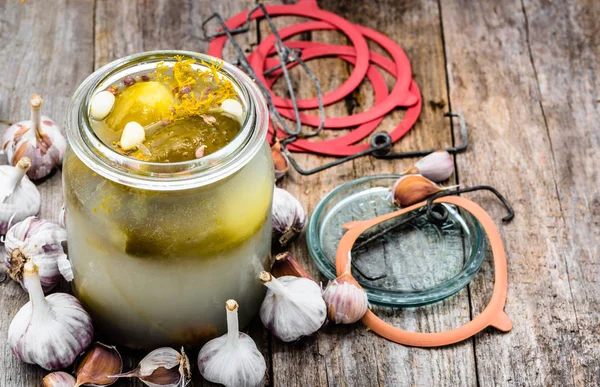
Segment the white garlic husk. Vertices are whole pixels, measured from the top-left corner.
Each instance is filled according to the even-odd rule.
[[[441,182],[447,180],[452,174],[454,170],[454,161],[451,155],[446,150],[438,150],[426,156],[418,161],[412,166],[406,170],[403,174],[419,174],[434,182]]]
[[[64,293],[55,293],[45,297],[38,277],[38,267],[31,261],[25,264],[23,278],[29,293],[30,301],[22,307],[12,320],[8,332],[8,343],[14,355],[24,362],[38,365],[47,370],[53,370],[65,368],[71,365],[79,354],[85,350],[91,343],[94,332],[91,318],[74,296]]]
[[[30,120],[21,121],[10,126],[3,136],[1,144],[3,149],[7,155],[9,164],[16,165],[19,160],[24,157],[30,158],[31,162],[31,167],[27,173],[28,177],[33,180],[40,179],[51,173],[54,168],[61,165],[66,150],[67,144],[66,140],[57,124],[49,118],[41,115],[42,98],[35,93],[30,99],[31,115]]]
[[[154,350],[144,357],[135,369],[129,372],[108,376],[112,378],[137,378],[146,385],[152,387],[179,387],[186,386],[191,379],[191,374],[189,360],[182,346],[181,353],[170,347],[164,347]]]
[[[199,353],[198,360],[198,367],[203,377],[210,382],[222,384],[228,387],[253,387],[259,385],[263,380],[266,369],[266,364],[263,356],[258,349],[252,338],[243,332],[239,332],[238,313],[238,303],[234,300],[228,300],[226,304],[227,322],[228,333],[210,341],[203,346]]]
[[[284,247],[299,234],[304,227],[307,219],[306,212],[298,200],[286,190],[275,187],[273,198],[272,213],[272,231],[273,241]]]
[[[5,235],[11,224],[22,221],[28,217],[39,213],[41,202],[40,194],[37,188],[29,179],[25,174],[31,165],[29,158],[22,158],[15,167],[4,165],[0,166],[0,235]]]
[[[313,281],[302,277],[286,276],[275,278],[270,273],[263,271],[260,275],[260,279],[268,289],[260,309],[260,318],[264,325],[277,337],[286,343],[314,333],[322,326],[326,318],[326,305],[323,299],[320,286]]]
[[[349,271],[346,271],[328,284],[323,293],[323,297],[327,307],[328,320],[338,324],[351,324],[356,322],[364,316],[368,308],[368,299],[365,291],[351,275]]]
[[[24,267],[27,262],[33,262],[38,268],[38,272],[42,287],[46,293],[56,286],[63,277],[68,281],[73,281],[73,273],[70,261],[64,251],[63,244],[67,239],[67,233],[65,229],[54,223],[34,217],[30,217],[11,227],[5,238],[5,247],[3,263],[7,272],[12,279],[20,283],[23,288],[27,290],[23,275]]]

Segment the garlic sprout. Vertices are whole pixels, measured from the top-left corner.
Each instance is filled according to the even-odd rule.
[[[73,274],[70,262],[64,252],[63,245],[67,238],[66,230],[54,223],[34,217],[30,217],[11,227],[5,238],[4,265],[11,278],[20,283],[23,288],[27,290],[23,275],[25,263],[32,262],[37,266],[42,287],[45,293],[49,291],[63,278],[69,281],[73,280]]]
[[[252,338],[245,333],[239,332],[238,311],[238,303],[234,300],[228,300],[226,304],[227,322],[228,333],[210,341],[202,347],[198,357],[198,367],[203,377],[210,382],[222,384],[228,387],[251,387],[259,385],[263,380],[266,369],[266,364],[263,356],[258,349]]]
[[[30,120],[21,121],[10,126],[5,133],[2,139],[1,144],[8,157],[8,162],[12,165],[16,165],[19,160],[24,157],[30,158],[32,167],[27,173],[32,180],[40,179],[46,176],[56,167],[61,165],[67,145],[66,139],[65,139],[56,123],[46,116],[41,116],[42,99],[39,95],[35,94],[30,98],[31,116]]]
[[[282,189],[275,187],[273,196],[272,215],[272,231],[273,241],[280,244],[281,246],[285,246],[298,235],[303,228],[306,222],[306,214],[302,206],[298,200],[288,192]]]
[[[94,332],[91,319],[76,298],[66,293],[55,293],[45,297],[41,286],[37,266],[29,260],[24,266],[23,276],[25,285],[29,293],[30,301],[22,307],[12,320],[8,332],[8,343],[14,355],[24,362],[38,365],[47,370],[53,370],[65,368],[71,365],[77,356],[88,347],[92,340]]]
[[[31,165],[29,158],[26,157],[19,160],[16,167],[2,165],[0,168],[0,235],[4,235],[8,230],[10,224],[21,221],[30,216],[38,214],[40,209],[41,201],[39,192],[36,186],[25,176]]]
[[[273,277],[270,273],[263,271],[260,275],[260,279],[268,289],[260,309],[260,318],[264,325],[277,337],[285,342],[295,341],[304,336],[313,334],[322,326],[326,318],[326,305],[321,294],[321,288],[313,281],[304,277],[285,276],[278,278]]]
[[[181,353],[170,347],[163,347],[150,352],[147,356],[142,359],[137,368],[129,372],[110,376],[113,378],[127,378],[134,377],[139,379],[146,385],[152,387],[181,387],[187,385],[191,378],[191,374],[189,361],[182,346]]]

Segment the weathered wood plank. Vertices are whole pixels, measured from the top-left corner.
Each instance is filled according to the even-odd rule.
[[[528,36],[528,45],[540,92],[539,100],[549,137],[552,157],[548,166],[554,170],[556,187],[566,240],[564,244],[549,242],[549,252],[564,261],[574,308],[575,331],[562,333],[573,337],[573,345],[567,352],[569,365],[573,368],[572,372],[574,384],[588,386],[600,384],[600,374],[598,370],[598,360],[600,353],[600,294],[598,290],[600,272],[598,268],[600,232],[600,190],[599,181],[600,131],[597,124],[600,114],[597,101],[600,84],[597,77],[600,69],[600,47],[597,33],[600,27],[600,3],[591,1],[575,2],[564,4],[536,1],[524,1],[523,8]]]
[[[530,50],[528,21],[520,1],[474,3],[462,1],[441,3],[447,57],[451,102],[463,111],[472,129],[472,150],[457,158],[463,185],[491,184],[505,194],[514,207],[517,215],[512,223],[500,226],[508,254],[509,290],[506,311],[515,325],[509,334],[486,331],[475,338],[479,385],[589,385],[583,381],[597,379],[597,365],[585,370],[591,359],[597,359],[591,346],[595,341],[579,326],[576,312],[580,310],[589,324],[597,315],[594,302],[585,298],[593,288],[594,272],[584,279],[579,271],[578,281],[571,282],[572,270],[584,269],[588,264],[579,260],[589,252],[576,253],[571,243],[592,243],[590,226],[594,223],[590,215],[581,224],[577,242],[569,238],[578,214],[590,214],[585,210],[576,210],[577,200],[585,201],[582,194],[568,208],[566,196],[574,186],[562,181],[569,176],[590,199],[597,196],[598,189],[584,179],[593,175],[586,159],[590,153],[572,157],[580,143],[587,152],[598,152],[598,140],[591,126],[584,127],[598,111],[592,110],[586,115],[586,109],[594,109],[595,93],[572,89],[560,80],[578,73],[568,62],[580,54],[573,50],[568,58],[557,60],[546,53],[567,54],[570,45],[593,33],[576,28],[574,19],[562,20],[557,13],[563,6],[544,3],[544,11],[534,6],[536,50]],[[488,261],[472,286],[473,313],[478,315],[489,300],[493,283],[492,265]],[[559,113],[553,113],[552,131],[546,114],[550,107],[557,108],[560,98],[587,98],[591,99],[576,113],[567,113],[570,107],[562,106]],[[490,196],[480,193],[471,196],[486,207],[498,221],[505,210]],[[563,135],[571,125],[559,126],[570,118],[577,118],[575,133]],[[593,70],[588,66],[582,84],[592,89]],[[536,67],[544,70],[544,82],[539,82]],[[568,217],[569,228],[565,224],[565,208],[572,212]],[[587,338],[586,351],[582,349],[582,335]],[[570,30],[571,26],[579,32],[577,39]],[[585,135],[577,142],[569,140],[579,135]],[[544,85],[545,95],[540,95],[540,85]],[[561,33],[562,40],[550,32]],[[575,253],[566,259],[565,252]],[[537,67],[532,65],[532,54]]]
[[[56,0],[51,7],[44,1],[32,1],[23,2],[0,2],[0,68],[2,72],[0,79],[0,122],[7,124],[29,118],[29,98],[32,93],[39,93],[44,99],[42,114],[49,116],[62,125],[70,99],[78,84],[92,71],[93,1],[70,1]],[[6,341],[8,328],[13,316],[27,301],[28,297],[18,284],[8,280],[0,285],[0,382],[0,386],[38,386],[46,372],[37,366],[25,365],[14,357]],[[37,184],[42,197],[41,218],[57,221],[62,203],[61,173],[57,172]],[[0,132],[6,128],[4,124]]]
[[[470,341],[451,347],[440,349],[418,349],[404,347],[387,341],[365,330],[361,323],[350,327],[327,327],[313,337],[292,345],[273,340],[273,380],[276,385],[411,385],[474,385],[476,378],[473,347]],[[451,142],[451,130],[442,113],[447,109],[447,93],[440,21],[437,2],[401,2],[389,1],[340,3],[333,1],[320,1],[320,7],[335,12],[354,22],[381,31],[399,43],[406,51],[413,66],[413,74],[422,89],[424,100],[423,112],[415,128],[393,149],[402,150],[440,147]],[[325,194],[340,184],[362,176],[383,173],[399,172],[412,160],[396,161],[382,161],[364,158],[309,177],[301,176],[293,172],[280,184],[298,197],[310,212]],[[465,291],[442,303],[415,310],[396,310],[376,307],[376,312],[392,323],[407,329],[435,331],[455,327],[469,320],[469,304],[467,292]],[[337,88],[349,75],[352,67],[338,59],[324,59],[310,64],[327,91]],[[365,110],[373,104],[372,87],[366,82],[351,97],[326,109],[328,115],[344,115]],[[294,245],[293,252],[309,269],[314,276],[319,274],[301,240]],[[313,40],[336,44],[348,44],[346,39],[333,32],[314,32],[309,35]],[[301,76],[301,71],[294,70],[299,80],[299,98],[313,97],[314,93],[306,76]],[[307,168],[318,166],[333,159],[300,154],[297,159]],[[379,130],[391,130],[403,116],[402,110],[383,120]],[[324,138],[334,137],[333,131],[325,131]]]

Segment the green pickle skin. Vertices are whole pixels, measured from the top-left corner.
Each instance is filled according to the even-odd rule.
[[[257,278],[262,267],[270,267],[271,207],[273,188],[273,167],[269,148],[266,142],[255,157],[239,171],[222,180],[207,186],[179,191],[150,191],[125,186],[108,180],[92,171],[69,149],[63,163],[63,181],[66,205],[70,255],[75,270],[74,290],[101,330],[120,343],[134,348],[154,348],[160,345],[197,345],[224,332],[225,316],[222,305],[228,298],[235,298],[242,305],[240,318],[242,327],[259,308],[264,290]],[[225,135],[217,139],[217,146],[222,146],[231,140]]]

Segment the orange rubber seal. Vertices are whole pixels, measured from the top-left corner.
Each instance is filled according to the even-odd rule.
[[[512,328],[512,322],[504,311],[508,286],[506,253],[498,230],[493,220],[479,205],[463,197],[449,196],[436,199],[432,203],[446,203],[460,207],[467,211],[477,219],[485,231],[490,244],[494,259],[494,288],[490,302],[482,312],[471,321],[457,328],[448,331],[432,333],[411,332],[392,326],[379,318],[369,309],[362,319],[363,323],[373,331],[383,337],[396,343],[418,347],[436,347],[456,343],[466,339],[491,326],[503,332],[509,332]],[[351,250],[354,244],[361,234],[380,223],[426,206],[426,202],[422,202],[409,207],[365,221],[353,221],[342,226],[348,230],[341,239],[336,254],[336,270],[338,275],[342,274],[348,265],[351,258]]]

